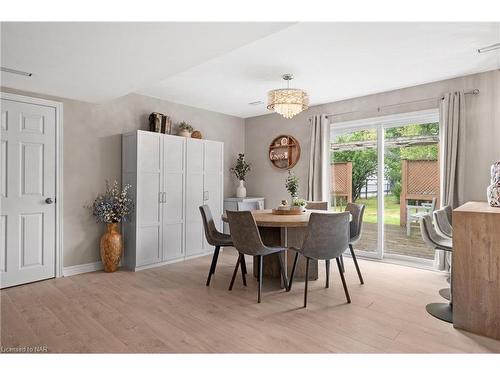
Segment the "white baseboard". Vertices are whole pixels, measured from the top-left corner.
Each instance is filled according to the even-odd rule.
[[[208,251],[210,252],[206,252],[186,257],[176,259],[167,261],[160,262],[148,265],[136,267],[132,270],[135,272],[144,270],[158,267],[168,265],[185,261],[205,256],[213,254],[213,251]],[[222,252],[222,247],[221,250]]]
[[[72,266],[64,267],[63,270],[63,275],[64,277],[71,276],[83,273],[98,271],[102,270],[103,266],[102,262],[98,261],[98,262],[84,264]]]
[[[84,264],[72,266],[64,267],[62,276],[65,277],[71,276],[79,274],[98,271],[103,270],[103,263],[99,261],[97,262]],[[213,254],[213,250],[209,250],[211,251],[201,253],[194,255],[173,260],[161,262],[149,265],[137,267],[133,271],[138,271],[152,268],[167,265],[184,261],[192,259]],[[123,266],[121,260],[119,266]],[[224,250],[221,248],[221,252]]]

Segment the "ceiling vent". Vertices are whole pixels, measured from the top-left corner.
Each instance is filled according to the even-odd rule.
[[[260,100],[258,101],[256,101],[248,103],[250,105],[255,106],[264,104],[264,102]]]

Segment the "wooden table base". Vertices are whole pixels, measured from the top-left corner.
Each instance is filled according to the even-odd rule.
[[[301,248],[307,231],[307,227],[280,228],[276,227],[258,227],[264,244],[269,246],[294,247]],[[277,278],[281,278],[278,255],[275,254],[264,257],[263,271],[264,277]],[[305,280],[306,260],[300,255],[294,275],[294,280]],[[318,262],[315,260],[310,260],[309,280],[318,280]],[[285,263],[287,271],[287,275],[290,275],[294,259],[296,252],[289,250],[285,259]],[[253,270],[255,278],[258,275],[257,258],[254,257]]]

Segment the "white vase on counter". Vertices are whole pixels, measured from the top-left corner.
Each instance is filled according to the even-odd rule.
[[[245,198],[247,194],[246,188],[244,182],[244,180],[239,180],[239,184],[236,190],[236,197],[241,198]]]
[[[491,167],[491,183],[487,189],[487,198],[490,206],[495,207],[500,207],[500,161],[496,161]]]

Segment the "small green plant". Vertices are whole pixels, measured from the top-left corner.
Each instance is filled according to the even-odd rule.
[[[285,186],[287,190],[290,194],[293,199],[298,197],[299,182],[299,178],[291,171],[289,169],[288,174]]]
[[[397,181],[392,188],[392,192],[394,196],[395,200],[395,201],[398,205],[400,202],[400,197],[402,189],[400,181]]]
[[[230,171],[236,176],[238,180],[242,181],[246,181],[245,180],[247,174],[251,169],[251,164],[247,163],[245,159],[245,155],[243,153],[239,153],[237,158],[236,165],[232,168],[230,168]]]
[[[194,129],[191,125],[186,122],[183,121],[178,124],[178,129],[181,131],[185,130],[186,131],[190,133],[191,133],[195,130]]]
[[[307,203],[305,199],[299,198],[294,198],[292,202],[292,206],[294,206],[305,207]]]

